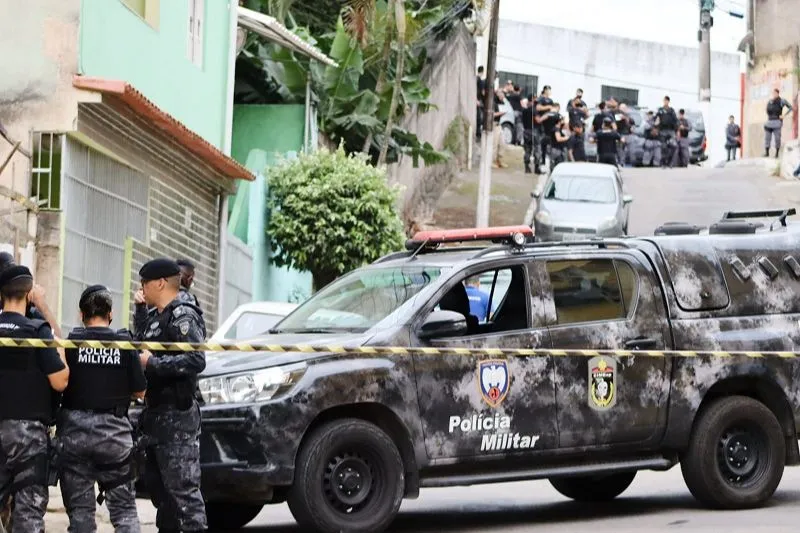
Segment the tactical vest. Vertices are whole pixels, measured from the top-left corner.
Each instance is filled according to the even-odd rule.
[[[767,107],[767,112],[769,120],[775,120],[781,118],[781,114],[783,107],[781,99],[773,99],[768,102]]]
[[[0,420],[37,420],[49,425],[52,421],[58,396],[51,387],[48,378],[38,367],[35,348],[7,348],[0,351]],[[0,336],[8,338],[39,338],[39,330],[46,322],[28,319],[25,324],[17,324],[15,329],[0,328]],[[0,324],[9,323],[0,316]]]
[[[139,364],[136,352],[132,350],[81,348],[66,350],[66,357],[70,370],[70,377],[68,387],[63,393],[62,408],[112,413],[118,416],[125,416],[131,400],[130,379],[130,364]],[[69,334],[68,339],[81,340],[110,340],[132,341],[131,335],[125,330],[114,331],[106,328],[76,328]]]
[[[677,125],[677,116],[672,108],[666,108],[662,107],[661,109],[663,112],[661,118],[660,125],[665,129],[675,129]]]
[[[145,371],[148,384],[146,395],[146,402],[149,407],[170,407],[185,410],[192,406],[198,384],[196,376],[161,376]],[[198,315],[202,317],[202,311],[194,305],[175,298],[163,311],[153,316],[140,336],[142,340],[169,343],[183,341],[174,333],[172,325],[177,318],[176,311],[183,306],[190,307],[196,311]],[[153,350],[151,355],[156,358],[177,357],[182,352],[162,351]]]

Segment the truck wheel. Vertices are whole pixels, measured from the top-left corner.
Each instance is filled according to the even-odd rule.
[[[780,424],[771,410],[761,403],[751,398],[742,396],[730,396],[718,400],[712,404],[701,414],[694,427],[687,450],[681,460],[681,469],[686,485],[695,498],[709,507],[727,509],[745,509],[759,506],[772,496],[781,480],[785,464],[785,444]]]
[[[206,503],[206,513],[209,531],[229,531],[241,529],[254,519],[262,511],[263,505],[253,504],[215,503]]]
[[[548,480],[558,492],[567,497],[582,502],[600,502],[609,501],[617,497],[629,487],[637,472],[623,472],[605,475],[557,478],[552,478]]]
[[[294,483],[288,494],[287,502],[296,521],[307,530],[335,533],[342,531],[379,533],[387,528],[395,518],[403,498],[405,486],[404,464],[396,446],[390,437],[374,424],[356,419],[340,419],[318,428],[303,446],[296,462]]]

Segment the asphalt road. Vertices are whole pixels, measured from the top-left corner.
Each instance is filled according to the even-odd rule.
[[[700,507],[685,488],[679,466],[665,473],[641,472],[630,488],[614,502],[601,505],[580,504],[562,497],[545,481],[528,482],[458,488],[423,490],[419,499],[405,501],[391,531],[400,532],[571,532],[580,531],[605,532],[645,531],[650,532],[685,531],[714,532],[724,529],[726,533],[781,532],[795,530],[800,509],[800,468],[788,468],[774,498],[767,507],[755,510],[732,512],[709,511]],[[734,168],[699,168],[666,170],[624,169],[625,186],[634,197],[631,214],[630,229],[633,234],[651,235],[656,227],[665,221],[684,221],[697,224],[709,224],[719,219],[725,210],[797,206],[800,196],[800,182],[786,182],[770,176],[762,168],[754,167]],[[274,533],[300,532],[284,504],[266,507],[246,530],[251,532]],[[153,508],[146,501],[138,500],[144,533],[155,532]],[[101,526],[100,531],[111,531],[110,526]]]

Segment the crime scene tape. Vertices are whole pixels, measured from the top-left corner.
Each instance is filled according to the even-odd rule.
[[[97,340],[33,339],[0,338],[0,348],[58,348],[73,349],[82,348],[186,352],[191,351],[218,352],[231,351],[235,352],[316,353],[355,355],[475,355],[525,357],[593,357],[600,356],[623,357],[711,357],[728,358],[732,357],[789,359],[800,358],[800,353],[788,351],[706,351],[585,349],[545,349],[438,347],[346,346],[336,345],[311,345],[299,344],[295,345],[261,344],[244,342],[228,343],[171,343]]]

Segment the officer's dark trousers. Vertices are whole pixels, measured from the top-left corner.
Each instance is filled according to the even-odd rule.
[[[131,425],[127,417],[117,417],[112,414],[100,414],[83,411],[65,409],[59,413],[57,434],[60,445],[60,485],[62,496],[70,523],[68,533],[94,533],[96,529],[95,515],[96,505],[95,482],[106,483],[121,479],[130,472],[131,464],[111,469],[106,467],[124,462],[128,458],[133,446]],[[135,499],[134,480],[130,480],[105,492],[106,505],[116,533],[140,533],[140,528]]]
[[[688,138],[676,138],[677,146],[674,152],[671,166],[676,167],[686,167],[689,165],[690,155],[690,147]]]
[[[160,531],[176,531],[186,532],[203,531],[206,527],[205,505],[200,490],[201,477],[199,444],[200,426],[200,407],[196,404],[184,411],[171,408],[146,408],[142,414],[142,430],[152,440],[147,449],[147,462],[145,478],[152,502],[157,507],[157,517],[156,524]]]
[[[533,131],[530,129],[526,129],[523,136],[524,142],[524,164],[526,169],[529,169],[534,150],[533,149],[534,138],[533,137]]]
[[[660,141],[652,139],[645,140],[642,165],[646,167],[650,166],[659,167],[661,164],[662,157]]]
[[[661,132],[660,137],[662,148],[662,158],[661,162],[663,167],[672,167],[674,154],[677,149],[677,141],[674,132],[670,131],[665,132]]]
[[[775,140],[775,153],[777,158],[780,151],[782,138],[782,120],[778,119],[769,119],[764,126],[765,134],[765,139],[764,143],[765,149],[765,156],[769,157],[769,150],[773,136]]]
[[[18,473],[14,479],[14,483],[31,482],[29,486],[21,488],[13,494],[14,502],[12,517],[12,533],[44,533],[44,518],[49,500],[46,471],[38,470],[29,462],[36,457],[47,457],[47,430],[42,422],[11,420],[0,421],[0,448],[6,460],[0,467],[0,486],[5,488],[12,482],[13,472],[26,463],[31,465]]]

